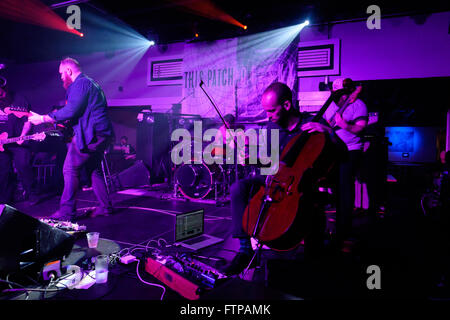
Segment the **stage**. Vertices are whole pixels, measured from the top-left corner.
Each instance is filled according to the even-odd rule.
[[[448,255],[433,250],[431,237],[434,232],[412,201],[392,193],[388,209],[370,224],[366,214],[355,212],[354,225],[358,237],[353,252],[338,254],[328,248],[318,255],[305,255],[303,244],[290,253],[275,252],[267,248],[263,250],[261,259],[263,268],[256,272],[252,268],[244,275],[227,278],[225,282],[200,296],[199,301],[233,301],[237,300],[260,301],[310,300],[336,298],[377,299],[450,299],[450,293],[439,269],[448,264]],[[1,300],[117,300],[190,301],[145,271],[144,255],[151,248],[156,248],[167,254],[188,254],[217,270],[222,270],[238,250],[239,242],[231,237],[231,213],[228,203],[222,206],[183,199],[172,200],[170,189],[161,186],[124,190],[112,194],[115,211],[111,216],[79,219],[78,224],[86,226],[86,232],[95,231],[100,232],[98,249],[88,249],[85,233],[75,234],[76,240],[71,253],[62,264],[85,266],[86,260],[101,253],[116,257],[131,253],[140,259],[139,264],[135,262],[125,265],[117,259],[110,264],[108,282],[104,284],[94,284],[88,289],[62,289],[56,292],[30,291],[28,296],[20,292],[2,294]],[[223,242],[194,252],[174,245],[174,220],[177,213],[204,208],[205,220],[205,233],[224,238]],[[41,202],[31,207],[22,202],[15,206],[19,211],[36,218],[49,217],[58,207],[59,195],[41,196]],[[78,207],[80,212],[96,205],[94,194],[90,189],[79,193]],[[371,271],[367,268],[378,265],[381,275],[380,289],[369,289]],[[327,217],[332,227],[333,221],[333,211],[329,211]],[[32,288],[46,288],[31,282]]]

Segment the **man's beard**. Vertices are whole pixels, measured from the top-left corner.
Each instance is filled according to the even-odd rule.
[[[67,89],[72,83],[72,81],[70,77],[65,77],[63,81],[63,86],[67,91]]]

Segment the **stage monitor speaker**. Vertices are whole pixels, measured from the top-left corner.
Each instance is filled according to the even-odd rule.
[[[75,240],[73,236],[61,230],[52,227],[32,217],[20,212],[16,209],[8,205],[0,204],[0,273],[7,273],[20,270],[31,264],[44,264],[50,261],[62,258],[70,254]]]
[[[150,181],[150,174],[146,166],[142,160],[138,160],[135,164],[119,173],[113,178],[114,184],[118,189],[123,189],[149,185]]]

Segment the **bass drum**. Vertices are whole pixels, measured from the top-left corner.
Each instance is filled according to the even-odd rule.
[[[203,164],[184,164],[175,170],[175,179],[180,191],[186,198],[193,199],[204,199],[214,188],[214,183],[223,183],[224,179],[224,171],[221,165],[215,164],[209,165]]]

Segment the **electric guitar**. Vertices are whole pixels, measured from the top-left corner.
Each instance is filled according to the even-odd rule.
[[[48,135],[55,136],[59,136],[62,134],[58,132],[46,131],[48,132],[42,132],[24,136],[11,138],[8,138],[8,133],[4,132],[0,134],[0,152],[4,152],[4,145],[18,142],[19,141],[25,141],[30,140],[43,141],[46,137]]]
[[[65,142],[70,142],[74,134],[70,121],[66,121],[62,122],[55,123],[55,127],[56,131],[47,131],[47,133],[53,136],[56,136],[63,137]],[[3,111],[7,114],[13,114],[17,117],[20,118],[24,117],[28,117],[31,115],[29,111],[25,108],[21,107],[12,106],[10,107],[6,107]]]
[[[7,144],[15,143],[20,141],[33,140],[40,141],[45,140],[46,136],[45,132],[38,133],[31,135],[24,136],[11,138],[8,138],[8,132],[4,132],[0,134],[0,152],[4,152],[4,145]]]

